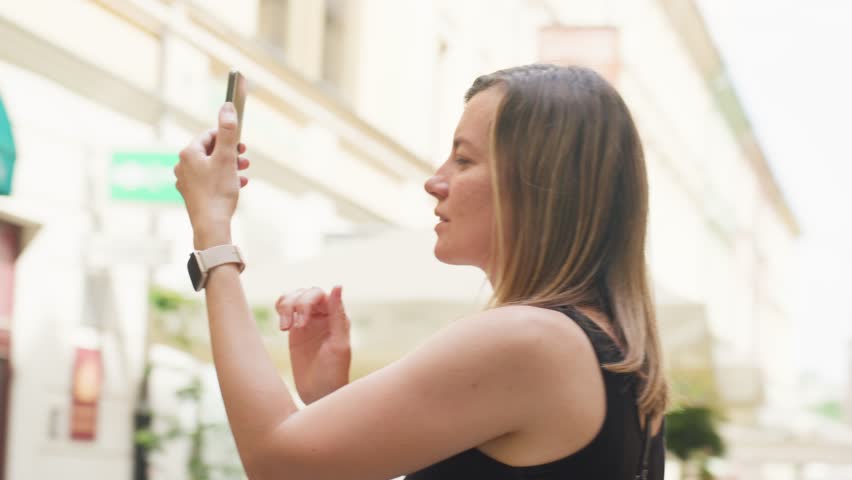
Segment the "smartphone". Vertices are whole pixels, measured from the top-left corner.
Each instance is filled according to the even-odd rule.
[[[244,76],[236,69],[232,69],[229,73],[225,102],[233,102],[238,117],[237,136],[238,143],[241,137],[240,137],[243,121],[243,114],[246,97],[246,81]]]

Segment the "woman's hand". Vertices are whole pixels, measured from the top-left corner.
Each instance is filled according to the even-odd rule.
[[[349,333],[350,322],[344,310],[341,299],[342,287],[336,285],[328,295],[321,288],[301,289],[281,296],[276,303],[276,309],[280,317],[280,327],[282,331],[289,331],[289,350],[296,388],[304,404],[309,404],[349,383],[349,371],[351,360],[351,351]]]
[[[247,184],[248,178],[237,175],[237,171],[246,169],[249,165],[248,159],[238,156],[246,151],[245,145],[237,143],[237,116],[232,104],[228,102],[220,109],[217,128],[211,129],[202,133],[180,152],[180,160],[173,170],[177,179],[176,186],[183,197],[194,232],[195,248],[199,250],[222,244],[230,243],[230,233],[231,219],[235,211],[239,194],[239,189]]]

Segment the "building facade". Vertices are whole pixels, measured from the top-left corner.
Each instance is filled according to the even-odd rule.
[[[11,380],[0,379],[7,396],[3,478],[130,478],[133,464],[133,415],[148,348],[148,289],[155,284],[192,295],[184,268],[192,236],[181,205],[157,196],[120,197],[116,189],[159,189],[170,180],[163,164],[141,162],[121,171],[117,158],[175,154],[198,131],[210,127],[223,97],[228,69],[238,67],[252,83],[242,132],[252,162],[250,187],[242,192],[233,234],[250,261],[244,277],[250,302],[271,306],[280,293],[302,286],[344,284],[356,339],[355,368],[363,373],[391,360],[441,324],[476,307],[489,290],[480,272],[442,266],[431,255],[432,204],[421,185],[450,151],[451,136],[463,108],[463,94],[476,76],[509,66],[540,61],[588,65],[600,71],[619,88],[636,120],[645,145],[651,188],[650,258],[670,372],[701,384],[700,394],[724,404],[735,422],[756,426],[762,408],[782,408],[795,393],[791,380],[789,278],[798,227],[766,161],[692,0],[475,0],[460,2],[445,0],[104,0],[57,2],[41,1],[0,3],[0,97],[5,102],[18,149],[12,194],[0,199],[0,214],[20,236],[7,256],[15,286],[0,282],[0,297],[11,294],[6,337]]]

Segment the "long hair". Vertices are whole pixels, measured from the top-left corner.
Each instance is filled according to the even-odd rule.
[[[643,419],[663,416],[668,403],[668,389],[662,370],[661,350],[645,258],[646,227],[648,214],[648,188],[645,162],[638,133],[629,111],[617,91],[597,73],[586,68],[535,64],[502,70],[477,78],[465,96],[465,102],[487,88],[501,88],[504,93],[492,126],[490,147],[495,226],[493,237],[492,280],[494,290],[489,307],[517,304],[550,307],[563,305],[594,306],[607,314],[624,349],[624,361],[603,365],[608,371],[637,374],[640,380],[638,407]]]

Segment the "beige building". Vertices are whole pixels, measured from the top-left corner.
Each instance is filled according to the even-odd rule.
[[[0,93],[14,129],[18,151],[12,195],[0,200],[0,218],[17,219],[29,243],[14,263],[14,305],[9,326],[12,368],[2,478],[130,478],[132,466],[132,412],[142,371],[147,331],[147,287],[153,283],[193,295],[184,270],[192,233],[180,204],[118,201],[115,187],[143,189],[168,183],[170,168],[141,164],[117,174],[116,152],[177,152],[197,131],[209,127],[223,98],[227,70],[237,66],[252,82],[243,132],[252,162],[250,186],[242,195],[233,233],[250,261],[243,278],[252,303],[270,306],[281,292],[301,286],[342,284],[354,325],[356,371],[361,374],[394,358],[442,324],[477,307],[489,289],[478,270],[443,266],[431,256],[433,207],[421,184],[449,151],[450,137],[463,107],[463,93],[477,75],[508,66],[539,61],[589,64],[617,84],[638,122],[646,147],[652,193],[650,258],[671,374],[699,384],[698,394],[726,405],[735,424],[760,430],[762,410],[791,408],[787,399],[795,398],[790,350],[790,262],[798,230],[692,0],[464,0],[130,0],[38,1],[0,3],[0,66]],[[760,455],[738,455],[736,433],[731,434],[730,478],[771,478]],[[86,429],[79,417],[89,383],[94,385],[97,422],[88,437],[72,434]],[[180,459],[171,456],[152,472],[155,478],[180,478]],[[97,381],[79,375],[84,356],[96,351]]]

